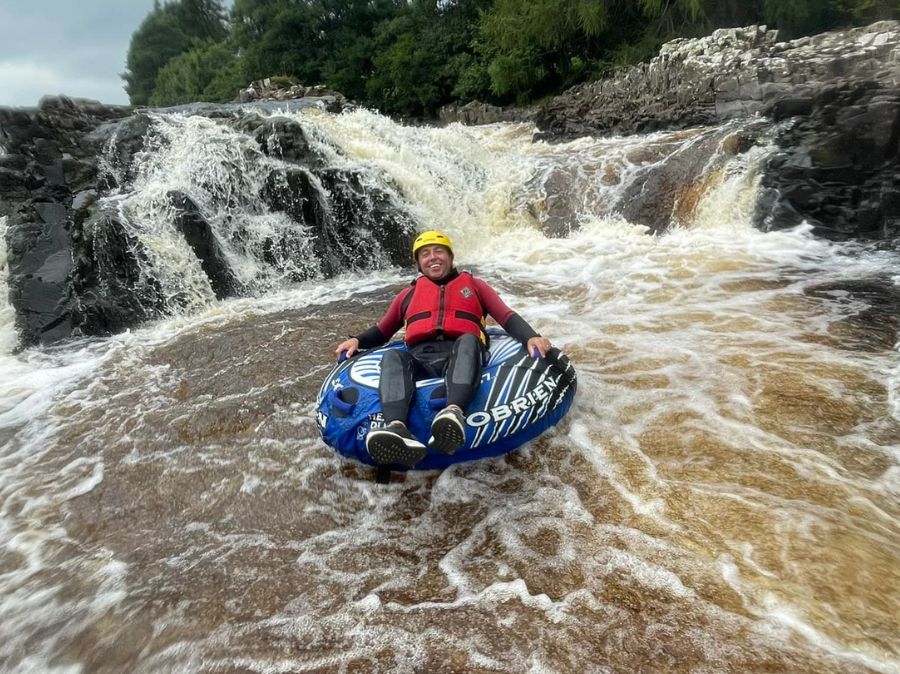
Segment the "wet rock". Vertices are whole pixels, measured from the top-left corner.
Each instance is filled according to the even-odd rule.
[[[72,205],[74,194],[90,188],[96,177],[93,155],[95,148],[84,135],[100,125],[125,116],[128,109],[118,106],[104,106],[94,101],[71,99],[64,97],[44,97],[37,108],[0,109],[0,139],[6,151],[0,164],[0,215],[8,215],[7,242],[9,270],[8,280],[10,301],[16,312],[16,324],[22,344],[51,343],[71,334],[78,327],[73,311],[78,299],[72,293],[71,276],[73,265],[73,232],[76,227]]]
[[[896,224],[900,219],[900,200],[897,195],[900,184],[900,89],[887,89],[877,82],[848,82],[824,88],[811,98],[809,113],[791,118],[779,131],[776,141],[780,149],[767,160],[762,181],[763,196],[758,202],[755,217],[758,226],[767,230],[792,227],[804,222],[812,224],[816,233],[829,238],[890,238],[895,236]]]
[[[456,122],[468,125],[478,125],[507,122],[530,121],[537,111],[537,107],[528,107],[524,108],[496,106],[476,100],[461,105],[449,104],[442,107],[438,113],[439,120],[444,123],[452,123]]]
[[[276,157],[285,161],[306,164],[317,163],[317,158],[311,151],[303,129],[296,120],[284,117],[275,117],[263,118],[256,114],[245,114],[239,118],[235,124],[235,128],[244,132],[253,137],[266,155]]]
[[[900,291],[891,278],[874,278],[870,280],[845,280],[837,282],[816,284],[806,289],[806,293],[815,297],[825,298],[844,308],[842,318],[834,322],[830,327],[830,332],[839,336],[841,343],[856,349],[875,352],[895,349],[900,331]]]
[[[288,78],[278,77],[270,77],[252,82],[249,86],[239,91],[236,103],[248,103],[262,101],[288,101],[300,99],[311,99],[330,112],[338,113],[355,107],[341,93],[327,88],[323,85],[306,86],[292,82]]]
[[[297,168],[273,173],[268,177],[263,197],[273,211],[283,212],[304,227],[301,234],[312,238],[313,248],[320,263],[322,275],[331,276],[352,270],[373,269],[385,264],[407,264],[413,238],[414,220],[387,193],[370,185],[363,185],[359,176],[346,171],[327,169],[314,173],[307,169]]]
[[[375,269],[386,263],[403,266],[408,265],[415,231],[415,219],[386,190],[376,189],[364,183],[360,176],[344,170],[327,169],[318,174],[323,186],[331,196],[331,226],[339,243],[336,249],[340,254],[335,262],[335,273],[356,269]]]
[[[135,178],[134,156],[145,148],[152,124],[151,116],[145,112],[138,112],[116,123],[101,125],[86,136],[86,140],[95,151],[89,158],[94,161],[102,154],[105,164],[98,186],[102,189],[109,190],[128,184]]]
[[[186,195],[180,192],[170,192],[169,198],[174,211],[173,226],[180,231],[198,259],[209,280],[210,284],[217,299],[222,299],[226,297],[241,294],[241,285],[229,267],[223,251],[210,225],[200,212],[196,204]]]
[[[0,133],[5,153],[0,159],[0,216],[8,215],[7,239],[10,295],[22,346],[52,342],[74,335],[106,335],[169,312],[178,297],[166,297],[154,275],[153,257],[104,197],[131,192],[141,163],[135,160],[165,141],[156,131],[156,117],[172,111],[139,111],[58,97],[44,99],[37,109],[0,109]],[[327,160],[312,150],[298,121],[285,116],[266,117],[234,104],[179,106],[179,115],[201,115],[248,134],[276,166],[263,191],[261,204],[254,194],[230,201],[229,208],[249,208],[254,217],[261,208],[286,214],[297,226],[284,228],[257,247],[241,252],[275,268],[280,276],[299,281],[312,277],[406,261],[414,222],[390,194],[349,171],[327,170]],[[248,292],[232,269],[217,234],[189,193],[170,192],[171,225],[189,244],[218,299]],[[240,225],[235,225],[237,239],[241,238]],[[300,103],[318,104],[311,98]]]
[[[689,221],[688,213],[692,211],[706,187],[700,180],[703,175],[714,176],[716,167],[721,167],[730,156],[717,152],[725,137],[731,138],[729,131],[723,129],[700,137],[692,145],[691,152],[671,156],[667,161],[649,164],[624,192],[616,208],[630,222],[647,226],[652,233],[661,233],[681,219]],[[745,147],[743,140],[731,139],[731,150],[735,151]],[[682,218],[678,217],[679,207],[684,214]]]
[[[27,306],[28,311],[17,313],[17,326],[19,330],[33,336],[34,342],[51,343],[71,330],[71,323],[68,290],[68,276],[71,269],[67,214],[66,206],[53,202],[38,202],[30,205],[25,216],[19,217],[7,233],[7,243],[9,270],[9,298],[14,307]]]
[[[115,211],[108,208],[96,208],[94,204],[75,213],[80,226],[73,228],[73,268],[69,278],[73,301],[70,308],[72,335],[107,335],[116,333],[166,313],[166,298],[158,283],[141,271],[147,264],[147,257],[142,243],[127,231]],[[70,336],[62,333],[59,338]]]
[[[322,205],[319,201],[319,193],[314,184],[314,179],[311,173],[305,169],[298,168],[272,173],[268,176],[263,193],[263,198],[273,211],[285,212],[294,220],[301,223],[310,224],[318,222],[322,217]]]

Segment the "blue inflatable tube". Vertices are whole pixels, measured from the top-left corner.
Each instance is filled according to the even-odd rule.
[[[451,464],[504,454],[533,439],[560,421],[570,407],[577,388],[576,374],[568,358],[557,349],[551,349],[546,358],[534,358],[528,355],[520,343],[499,329],[489,329],[489,358],[482,371],[481,384],[466,413],[466,445],[451,456],[429,449],[428,454],[413,469],[430,469],[443,468]],[[384,426],[378,391],[381,358],[387,349],[406,349],[401,341],[354,356],[336,365],[321,385],[317,398],[317,424],[325,442],[343,456],[370,465],[375,465],[365,448],[365,437],[370,429]],[[441,377],[419,380],[408,419],[409,430],[425,444],[429,438],[431,421],[446,403],[444,382]]]

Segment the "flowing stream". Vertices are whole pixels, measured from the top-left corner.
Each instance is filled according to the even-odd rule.
[[[458,264],[482,276],[535,327],[568,353],[579,372],[579,393],[567,418],[544,436],[508,456],[375,483],[371,469],[342,460],[320,441],[314,420],[314,396],[339,340],[374,323],[414,270],[381,268],[298,282],[259,271],[246,252],[231,257],[239,279],[260,281],[255,296],[216,302],[183,245],[169,246],[153,198],[176,184],[204,206],[198,184],[242,187],[227,163],[198,148],[231,146],[220,128],[160,117],[194,151],[159,153],[129,194],[107,196],[155,226],[134,229],[157,254],[152,271],[174,289],[192,288],[170,317],[120,335],[16,352],[12,310],[0,299],[0,669],[19,672],[791,672],[900,672],[900,360],[897,349],[898,253],[865,245],[824,242],[803,229],[763,234],[750,225],[765,142],[739,154],[728,150],[736,128],[704,129],[634,138],[532,144],[528,125],[409,129],[365,110],[339,116],[303,110],[295,115],[320,151],[389,187],[422,227],[443,227],[455,241]],[[698,145],[709,146],[700,179],[675,199],[669,232],[654,235],[622,216],[636,203],[635,180],[655,167],[693,157]],[[268,229],[287,226],[247,201],[246,220]],[[0,249],[0,280],[6,280],[5,250]]]

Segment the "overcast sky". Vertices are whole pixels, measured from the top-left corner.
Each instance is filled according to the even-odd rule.
[[[153,7],[153,0],[0,0],[0,106],[35,106],[43,95],[64,94],[73,97],[92,98],[108,104],[128,104],[120,75],[124,71],[127,51],[131,36]]]

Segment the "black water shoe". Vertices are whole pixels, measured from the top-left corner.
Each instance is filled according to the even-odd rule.
[[[414,437],[404,425],[397,423],[392,423],[385,427],[370,430],[366,437],[366,448],[369,454],[376,463],[384,465],[397,464],[410,468],[423,459],[427,453],[426,446]]]
[[[452,454],[465,444],[465,420],[461,409],[455,405],[446,407],[435,417],[431,427],[432,436],[429,441],[429,446],[445,454]]]

